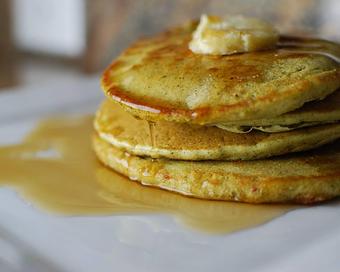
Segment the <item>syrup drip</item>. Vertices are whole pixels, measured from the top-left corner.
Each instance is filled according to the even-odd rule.
[[[155,140],[154,127],[155,123],[154,122],[148,121],[149,132],[151,145],[153,147],[155,147]]]
[[[92,122],[92,117],[85,117],[81,118],[55,119],[41,123],[21,144],[10,146],[0,147],[0,184],[14,189],[25,199],[37,207],[46,211],[63,215],[81,215],[85,216],[98,215],[111,215],[153,213],[162,213],[174,215],[181,222],[193,229],[211,233],[226,233],[256,226],[298,207],[285,205],[256,205],[195,199],[182,196],[174,193],[140,185],[139,183],[128,179],[101,165],[97,160],[91,148]]]

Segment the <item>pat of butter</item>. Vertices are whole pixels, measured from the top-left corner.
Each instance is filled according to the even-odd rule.
[[[228,55],[236,53],[258,51],[273,48],[275,47],[278,41],[279,35],[275,28],[270,24],[260,19],[241,16],[231,16],[223,19],[219,17],[215,16],[202,15],[198,27],[193,33],[193,37],[189,45],[190,50],[198,54],[224,55]]]

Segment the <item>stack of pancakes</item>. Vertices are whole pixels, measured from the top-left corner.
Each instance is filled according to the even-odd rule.
[[[258,52],[219,56],[195,54],[188,49],[194,25],[190,24],[160,34],[154,37],[140,40],[120,55],[105,71],[102,78],[102,87],[108,99],[102,105],[96,114],[95,125],[94,149],[99,159],[106,165],[118,172],[142,183],[200,198],[248,202],[252,203],[279,202],[311,203],[330,199],[340,195],[340,140],[336,141],[340,136],[340,84],[339,45],[320,40],[282,37],[276,49]]]

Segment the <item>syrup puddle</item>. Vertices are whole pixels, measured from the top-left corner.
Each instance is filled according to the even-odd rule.
[[[25,199],[41,209],[61,215],[110,215],[158,213],[170,214],[190,228],[211,233],[226,233],[256,226],[264,223],[297,207],[296,206],[278,205],[255,205],[217,201],[194,199],[158,189],[143,186],[120,175],[103,166],[97,161],[91,148],[92,122],[92,117],[84,117],[80,118],[54,119],[43,122],[29,135],[25,138],[22,144],[0,147],[0,185],[13,188]]]

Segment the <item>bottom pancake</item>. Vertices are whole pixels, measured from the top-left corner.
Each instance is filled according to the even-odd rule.
[[[93,141],[94,149],[100,161],[111,168],[133,180],[137,180],[143,184],[162,188],[170,191],[174,191],[182,194],[205,199],[223,200],[253,203],[278,203],[291,202],[308,204],[328,200],[340,195],[340,141],[308,152],[292,154],[269,159],[249,161],[184,161],[164,159],[153,159],[149,157],[143,157],[135,156],[117,148],[95,135]]]

